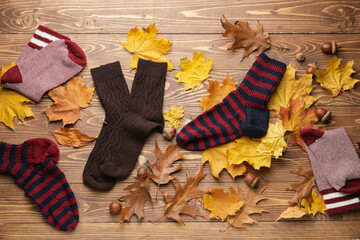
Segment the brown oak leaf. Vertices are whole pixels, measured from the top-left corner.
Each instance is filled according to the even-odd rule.
[[[244,196],[240,188],[238,189],[239,195],[239,201],[244,201],[244,205],[241,208],[236,214],[235,216],[229,216],[228,221],[229,224],[235,227],[244,227],[243,223],[244,224],[251,224],[257,222],[249,216],[252,214],[266,212],[267,210],[257,205],[258,202],[267,198],[266,196],[262,195],[262,192],[266,189],[267,185],[268,184],[264,183],[256,189],[249,188],[249,192],[246,198],[245,196]]]
[[[147,159],[147,161],[152,172],[148,175],[152,180],[158,184],[158,189],[161,184],[166,184],[171,180],[175,178],[169,174],[179,170],[183,166],[181,164],[174,166],[173,163],[178,160],[182,159],[186,154],[178,154],[181,149],[179,145],[170,143],[169,144],[164,154],[160,149],[158,145],[157,141],[155,141],[155,149],[154,151],[157,159],[154,163]],[[157,192],[156,195],[157,197]]]
[[[131,184],[124,188],[124,190],[128,190],[132,192],[130,194],[119,198],[119,201],[123,201],[127,203],[121,213],[120,222],[122,223],[126,221],[130,221],[130,218],[135,214],[140,222],[144,216],[144,207],[146,202],[152,202],[150,193],[148,192],[149,188],[149,175],[145,167],[142,166],[138,168],[137,176],[135,178],[138,182]]]
[[[311,168],[301,167],[291,172],[292,173],[300,175],[305,176],[305,179],[298,183],[293,184],[292,183],[288,189],[288,190],[292,190],[296,191],[295,195],[290,199],[289,203],[290,207],[296,204],[300,207],[301,207],[301,202],[304,198],[310,207],[313,200],[312,197],[312,188],[314,187],[315,183],[314,176],[313,172]]]
[[[87,135],[76,129],[70,128],[61,128],[56,130],[52,133],[55,138],[59,144],[66,146],[75,147],[82,147],[87,145],[91,142],[95,140],[97,137],[90,137]]]
[[[45,114],[49,117],[49,121],[53,121],[62,120],[64,126],[68,124],[73,124],[79,119],[81,119],[81,114],[80,109],[86,108],[90,106],[90,101],[93,95],[95,88],[87,88],[82,78],[78,77],[75,77],[69,80],[66,87],[60,86],[48,92],[49,97],[53,99],[55,103],[44,110]]]
[[[234,50],[237,48],[245,48],[245,51],[242,57],[241,61],[246,57],[248,57],[253,51],[257,50],[259,54],[267,49],[271,47],[270,39],[268,34],[264,32],[263,26],[258,22],[257,30],[253,30],[249,27],[249,23],[246,21],[236,21],[235,24],[230,23],[223,15],[224,20],[220,20],[222,25],[225,30],[223,36],[228,37],[234,37],[235,40],[232,46],[227,50]]]
[[[203,215],[193,208],[187,205],[188,201],[192,199],[198,198],[202,198],[202,197],[205,192],[198,189],[198,185],[201,180],[207,175],[202,172],[203,169],[201,165],[195,174],[194,178],[190,176],[189,172],[187,172],[187,182],[183,188],[175,177],[172,181],[176,190],[175,196],[172,199],[167,192],[162,192],[166,200],[166,205],[164,215],[165,216],[172,219],[184,224],[180,214],[184,214],[189,215],[195,218],[197,216],[201,216]]]

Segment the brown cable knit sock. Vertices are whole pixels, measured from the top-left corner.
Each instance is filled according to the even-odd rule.
[[[106,116],[105,120],[107,124],[104,124],[98,139],[85,167],[83,175],[84,184],[102,190],[110,190],[115,184],[116,179],[124,179],[129,176],[135,165],[144,143],[151,132],[156,129],[161,131],[163,127],[163,117],[162,112],[164,89],[167,63],[157,63],[140,59],[134,81],[131,94],[130,94],[121,70],[119,62],[108,64],[91,70],[92,75],[97,92],[105,110]]]

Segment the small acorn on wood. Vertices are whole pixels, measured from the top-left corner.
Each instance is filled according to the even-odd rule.
[[[173,126],[169,127],[165,127],[163,130],[163,134],[164,138],[170,141],[176,134],[176,128]]]
[[[303,62],[305,59],[305,57],[303,53],[298,53],[296,56],[296,60],[300,62]]]
[[[339,47],[335,41],[331,41],[333,42],[322,43],[321,46],[321,51],[326,54],[336,54],[336,51],[337,53]]]
[[[324,123],[325,123],[325,124],[330,122],[331,116],[331,112],[325,109],[320,107],[321,108],[316,108],[316,112],[315,113],[316,115],[319,119],[320,120]]]
[[[109,210],[111,214],[119,214],[121,211],[122,210],[122,206],[120,202],[111,202],[109,205]]]
[[[317,62],[313,63],[308,64],[308,66],[306,70],[306,74],[314,74],[314,72],[317,68],[316,64]]]
[[[260,181],[258,177],[257,177],[253,174],[248,172],[248,173],[245,174],[245,181],[250,187],[255,189],[256,188],[258,187]]]

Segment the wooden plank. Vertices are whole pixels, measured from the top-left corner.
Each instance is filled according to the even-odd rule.
[[[97,33],[100,28],[106,28],[117,33],[123,33],[127,31],[131,22],[131,28],[136,25],[140,27],[155,23],[163,32],[172,33],[217,33],[223,31],[219,21],[223,14],[232,22],[239,21],[249,21],[250,25],[255,28],[257,19],[261,22],[265,30],[271,33],[337,33],[341,32],[352,33],[360,33],[360,18],[356,10],[360,7],[360,3],[356,0],[350,0],[341,2],[325,0],[318,1],[286,0],[279,1],[269,0],[246,0],[241,2],[234,0],[209,2],[205,0],[196,1],[186,0],[181,1],[173,0],[167,0],[132,2],[112,0],[103,2],[93,1],[51,1],[47,0],[41,1],[32,0],[24,2],[8,1],[1,5],[2,19],[0,33],[27,32],[33,32],[36,27],[41,24],[65,33]]]
[[[360,235],[360,231],[358,227],[359,221],[334,221],[316,222],[308,221],[301,224],[297,222],[274,222],[256,224],[252,226],[248,226],[244,229],[235,229],[231,228],[227,230],[227,224],[218,222],[192,222],[182,226],[172,222],[158,224],[147,223],[135,224],[126,224],[120,225],[117,223],[83,223],[79,224],[75,231],[66,233],[58,231],[44,224],[6,224],[0,225],[0,239],[32,239],[36,238],[47,239],[77,239],[86,237],[86,239],[112,239],[116,238],[129,239],[227,239],[306,239],[356,239]]]

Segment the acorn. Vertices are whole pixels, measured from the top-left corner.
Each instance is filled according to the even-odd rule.
[[[165,127],[163,130],[163,134],[164,138],[170,141],[176,134],[176,128],[173,126],[169,127]]]
[[[317,69],[316,62],[314,63],[308,64],[308,66],[306,70],[306,74],[314,74],[315,69]]]
[[[250,187],[255,189],[256,188],[258,187],[259,183],[260,182],[258,177],[257,177],[253,174],[248,172],[248,173],[245,174],[245,181]]]
[[[326,123],[330,122],[331,116],[331,112],[325,109],[320,107],[321,108],[316,108],[315,113],[319,120],[320,119],[323,123],[327,124]]]
[[[305,57],[303,53],[298,53],[296,56],[296,60],[300,62],[303,62],[305,59]]]
[[[326,54],[336,54],[337,51],[339,47],[338,46],[336,42],[334,41],[330,42],[324,43],[321,44],[321,51]]]
[[[109,205],[109,210],[111,214],[119,214],[121,211],[122,210],[122,206],[120,202],[111,202]]]
[[[137,171],[137,177],[143,177],[147,176],[148,172],[146,167],[144,166],[140,166]]]

